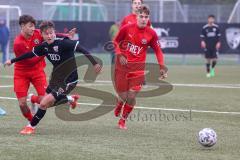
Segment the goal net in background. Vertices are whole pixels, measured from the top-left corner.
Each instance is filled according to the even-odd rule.
[[[18,19],[22,12],[19,6],[1,5],[0,6],[0,18],[6,21],[6,24],[9,29],[10,33],[10,39],[8,44],[7,53],[7,58],[9,58],[10,54],[13,53],[13,43],[15,36],[19,33],[20,29],[18,23]]]
[[[228,22],[229,23],[240,23],[240,0],[238,0],[235,5],[229,17]]]
[[[187,15],[185,11],[182,6],[182,4],[178,1],[180,0],[161,0],[157,2],[155,1],[150,1],[148,2],[151,8],[157,8],[155,9],[159,15],[158,16],[159,19],[156,19],[157,21],[162,22],[175,22],[173,23],[180,22],[187,22]]]
[[[48,2],[42,2],[43,10],[43,19],[70,21],[68,20],[74,21],[116,21],[121,19],[128,14],[131,13],[131,1],[129,0],[83,0],[79,2],[68,2],[64,1]],[[177,0],[147,0],[145,3],[151,8],[151,12],[154,13],[151,17],[151,22],[187,22],[187,16],[185,11],[181,3]]]
[[[73,3],[65,2],[43,2],[43,15],[44,19],[67,21],[107,21],[107,16],[106,7],[101,4],[97,3],[77,3],[71,2]]]

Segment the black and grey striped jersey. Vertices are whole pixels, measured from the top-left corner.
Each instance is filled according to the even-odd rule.
[[[214,24],[211,26],[208,24],[207,24],[203,26],[202,31],[200,36],[203,41],[205,41],[206,45],[207,48],[211,49],[215,49],[216,45],[220,40],[220,36],[221,36],[220,30],[218,25]]]

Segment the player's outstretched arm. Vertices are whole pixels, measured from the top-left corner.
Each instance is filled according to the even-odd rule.
[[[26,53],[18,57],[14,58],[10,60],[7,60],[4,65],[5,66],[9,66],[14,63],[20,61],[25,60],[23,59],[28,59],[33,57],[36,55],[32,52],[27,52],[29,53]]]
[[[92,64],[94,67],[96,73],[100,73],[102,68],[103,67],[99,64],[97,62],[94,58],[90,53],[91,52],[89,52],[83,47],[79,44],[78,44],[76,48],[76,52],[80,52],[84,54]]]

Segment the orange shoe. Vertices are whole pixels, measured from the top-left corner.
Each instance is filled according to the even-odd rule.
[[[74,99],[73,100],[72,102],[69,102],[70,107],[73,109],[75,109],[77,105],[77,101],[80,97],[80,95],[72,95],[70,96]]]
[[[30,135],[35,133],[35,128],[32,127],[28,125],[24,127],[20,132],[20,134],[25,135]]]
[[[125,125],[125,120],[121,118],[118,123],[118,128],[120,129],[127,130],[126,123]]]

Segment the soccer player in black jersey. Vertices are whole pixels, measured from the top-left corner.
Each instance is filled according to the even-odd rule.
[[[219,50],[221,46],[220,39],[221,34],[218,25],[214,24],[215,20],[215,16],[213,15],[209,15],[208,18],[208,24],[204,25],[202,29],[202,32],[200,36],[202,40],[201,41],[201,47],[204,49],[206,61],[206,69],[207,73],[206,75],[208,78],[216,76],[215,75],[215,71],[214,69],[217,63],[218,53]]]
[[[76,62],[74,52],[80,52],[84,54],[90,61],[94,66],[95,72],[98,73],[101,71],[101,65],[96,62],[94,58],[90,54],[90,53],[81,46],[78,41],[74,41],[66,38],[64,39],[56,39],[55,28],[54,23],[50,21],[43,21],[40,25],[40,30],[42,35],[45,42],[33,48],[33,52],[29,52],[21,56],[7,61],[4,65],[11,65],[12,63],[37,56],[46,56],[48,60],[52,63],[53,69],[49,83],[49,84],[46,90],[46,94],[41,101],[37,112],[34,116],[32,120],[29,125],[25,126],[23,130],[19,133],[24,134],[32,134],[35,132],[35,128],[40,121],[44,116],[46,112],[47,108],[68,102],[74,101],[72,97],[67,95],[74,89],[77,84],[78,80],[78,75]],[[63,67],[60,70],[59,67]]]

